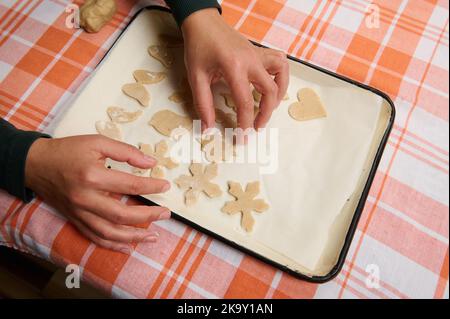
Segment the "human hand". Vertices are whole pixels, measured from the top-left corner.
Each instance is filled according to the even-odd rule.
[[[139,242],[155,242],[159,235],[135,225],[170,218],[170,212],[166,207],[152,206],[129,206],[117,199],[117,195],[139,195],[165,192],[170,188],[170,184],[165,180],[134,176],[134,175],[105,168],[105,158],[127,163],[135,167],[146,169],[153,167],[156,163],[154,159],[146,156],[133,146],[98,135],[87,135],[56,139],[37,139],[30,148],[26,162],[25,179],[26,186],[32,190],[69,219],[78,229],[84,235],[98,245],[125,253],[132,253],[132,243]]]
[[[234,29],[227,25],[215,8],[199,10],[185,19],[181,27],[185,43],[185,61],[189,82],[192,88],[195,107],[202,121],[202,129],[214,127],[215,117],[211,85],[223,77],[228,84],[237,107],[238,126],[244,129],[253,127],[257,129],[264,127],[270,118],[273,110],[279,105],[287,90],[289,79],[289,69],[286,56],[283,52],[254,46]],[[262,96],[259,113],[254,119],[254,102],[250,88],[251,83]]]

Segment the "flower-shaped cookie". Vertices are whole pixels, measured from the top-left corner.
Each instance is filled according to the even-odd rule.
[[[174,181],[177,185],[179,187],[186,190],[185,197],[185,202],[188,207],[196,203],[198,198],[198,195],[202,192],[211,198],[220,196],[222,192],[220,188],[217,184],[212,183],[211,180],[217,176],[218,172],[218,167],[215,163],[204,166],[198,163],[192,163],[189,168],[192,176],[187,175],[183,175],[179,177]]]
[[[237,199],[233,201],[226,202],[224,206],[221,210],[223,212],[231,215],[233,214],[242,213],[241,225],[248,233],[252,230],[255,222],[253,217],[251,213],[253,211],[260,213],[265,211],[270,207],[264,200],[260,199],[254,199],[259,194],[260,186],[259,182],[254,182],[248,183],[244,192],[242,187],[239,183],[230,181],[229,183],[229,188],[228,192]]]
[[[164,172],[163,168],[172,169],[178,166],[178,163],[174,162],[171,158],[166,156],[166,154],[168,151],[168,146],[165,141],[161,141],[156,144],[154,148],[149,144],[140,144],[139,149],[146,155],[153,157],[158,163],[152,168],[151,173],[151,177],[156,178],[164,178]],[[135,171],[138,173],[144,173],[139,169]]]

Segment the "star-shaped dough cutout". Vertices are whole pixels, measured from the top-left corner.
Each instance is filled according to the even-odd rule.
[[[204,166],[198,163],[192,163],[189,168],[191,176],[187,175],[183,175],[179,177],[174,181],[177,186],[182,189],[186,190],[185,197],[185,204],[188,206],[192,206],[197,202],[199,194],[203,192],[209,197],[212,198],[220,196],[222,192],[220,188],[217,184],[212,183],[211,180],[217,176],[218,172],[218,166],[214,163]]]
[[[154,178],[164,178],[164,168],[168,169],[172,169],[178,166],[178,163],[174,162],[170,157],[166,156],[169,148],[165,141],[161,141],[154,146],[156,147],[152,147],[152,145],[141,143],[138,148],[146,155],[153,157],[157,162],[157,163],[151,170],[150,176]],[[145,174],[148,170],[143,171],[139,169],[136,169],[135,172],[141,174]]]

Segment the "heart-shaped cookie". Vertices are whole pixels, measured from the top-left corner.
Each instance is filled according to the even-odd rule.
[[[148,106],[150,101],[150,95],[149,93],[144,86],[140,83],[129,83],[122,86],[122,91],[127,95],[135,99],[143,106]]]
[[[133,72],[134,79],[135,77],[136,82],[143,84],[155,84],[159,82],[160,82],[166,78],[166,73],[164,72],[153,72],[145,70],[137,70]]]
[[[315,91],[309,88],[304,88],[298,91],[297,97],[299,101],[291,104],[288,111],[290,116],[294,119],[298,121],[305,121],[325,117],[328,115],[323,104],[318,96]]]

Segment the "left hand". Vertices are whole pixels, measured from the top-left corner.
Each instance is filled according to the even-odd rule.
[[[193,91],[194,105],[202,121],[202,129],[215,127],[215,115],[211,85],[223,77],[229,86],[234,100],[237,106],[237,114],[238,126],[243,129],[252,128],[258,129],[264,127],[269,120],[274,109],[279,105],[287,90],[289,79],[289,69],[286,56],[283,52],[270,49],[256,47],[231,27],[227,25],[215,8],[200,10],[186,18],[181,27],[185,43],[185,61],[189,82]],[[254,119],[254,102],[250,87],[251,83],[262,96],[259,113]]]

